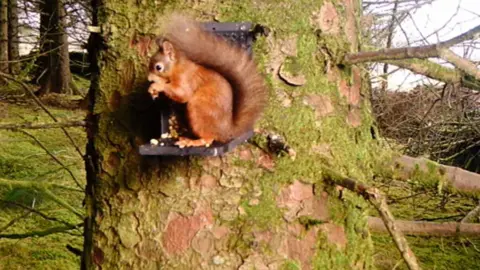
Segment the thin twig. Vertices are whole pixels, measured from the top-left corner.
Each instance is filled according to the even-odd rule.
[[[476,217],[478,221],[478,219],[480,216],[480,201],[478,206],[477,206],[466,215],[461,221],[461,223],[466,223],[473,219],[475,217]]]
[[[66,245],[67,250],[68,250],[73,253],[73,254],[77,256],[81,256],[83,252],[83,251],[77,248],[76,248],[69,244]]]
[[[22,130],[19,130],[19,131],[33,139],[49,156],[70,174],[75,183],[80,189],[84,191],[84,188],[80,183],[71,170],[67,167],[52,153],[44,146],[42,142],[41,142],[34,136],[26,131]]]
[[[28,129],[48,129],[55,128],[76,127],[85,127],[87,122],[79,120],[75,120],[73,121],[60,121],[52,123],[35,123],[31,122],[12,124],[0,124],[0,130],[5,129],[9,130]]]
[[[464,41],[477,39],[480,35],[480,25],[460,35],[449,40],[430,45],[395,48],[387,48],[375,51],[370,51],[347,54],[344,59],[345,63],[352,64],[367,62],[379,62],[387,64],[391,61],[396,61],[415,58],[415,59],[440,58],[449,62],[459,69],[474,77],[477,81],[480,80],[480,71],[475,64],[466,59],[456,55],[449,48]],[[439,73],[432,68],[426,68],[427,64],[420,68],[417,62],[411,65],[404,65],[399,67],[406,68],[414,72],[424,75],[425,72],[435,73]],[[471,86],[469,84],[475,85],[475,82],[464,82],[458,79],[455,81],[460,82],[467,87]],[[436,76],[432,78],[442,81],[451,82],[441,76]]]
[[[76,189],[69,188],[62,185],[57,184],[37,181],[17,180],[12,180],[8,179],[0,178],[0,186],[8,186],[24,188],[42,189],[47,188],[57,188],[71,190],[81,192],[80,190]]]
[[[358,194],[363,197],[373,205],[379,213],[388,231],[392,237],[405,262],[410,270],[416,270],[420,269],[416,256],[410,248],[402,232],[400,231],[395,223],[395,219],[390,211],[386,202],[386,198],[382,195],[378,189],[369,187],[352,179],[343,177],[329,169],[324,168],[324,178],[327,182],[344,187]]]
[[[29,93],[34,100],[45,112],[46,113],[56,122],[58,122],[57,118],[50,112],[40,100],[34,93],[24,82],[20,81],[9,75],[5,73],[1,72],[0,71],[0,76],[7,79],[12,81],[20,85],[28,93]],[[84,156],[79,148],[76,144],[74,140],[65,128],[61,127],[62,130],[76,150],[79,155],[83,158]]]
[[[9,186],[13,186],[27,188],[31,188],[39,191],[61,206],[69,210],[83,220],[84,214],[79,211],[57,196],[50,191],[49,188],[56,187],[63,188],[61,185],[50,183],[31,181],[9,180],[0,178],[0,185]]]
[[[4,226],[0,228],[0,233],[4,231],[13,225],[18,221],[29,215],[29,212],[28,211],[19,216],[13,219],[5,225]]]
[[[73,226],[67,226],[55,227],[42,231],[35,231],[27,233],[19,234],[0,234],[0,240],[1,238],[12,239],[22,239],[34,237],[42,237],[54,234],[61,233],[66,233],[71,230],[77,229],[83,226],[83,222]]]
[[[388,49],[384,49],[376,51],[347,54],[345,57],[345,62],[351,64],[366,62],[376,62],[388,60],[399,60],[411,58],[417,58],[422,59],[434,57],[439,57],[439,50],[442,49],[449,48],[454,45],[469,39],[474,39],[478,37],[480,33],[480,25],[458,36],[446,41],[431,45],[407,47]]]
[[[67,226],[74,226],[74,224],[72,224],[66,221],[59,219],[58,218],[49,216],[42,212],[38,210],[19,203],[10,201],[2,200],[0,198],[0,202],[11,205],[19,207],[26,210],[28,214],[30,213],[34,213],[47,220],[58,222],[63,224]]]
[[[468,40],[474,40],[478,38],[480,38],[480,25],[471,29],[466,32],[459,35],[449,40],[442,42],[440,42],[440,47],[444,48],[448,48],[465,41]]]
[[[84,218],[84,214],[79,211],[60,198],[54,194],[48,189],[45,189],[41,190],[43,194],[50,198],[53,201],[60,205],[69,210],[82,220]]]

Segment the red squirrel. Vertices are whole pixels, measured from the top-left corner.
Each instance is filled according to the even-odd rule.
[[[260,117],[267,104],[268,94],[265,81],[257,69],[256,64],[246,50],[213,33],[205,31],[200,24],[191,18],[177,14],[173,14],[167,20],[167,24],[163,36],[157,39],[158,51],[151,57],[148,68],[148,80],[153,83],[149,87],[148,91],[155,99],[161,91],[169,98],[178,103],[186,103],[187,119],[192,132],[198,139],[180,137],[176,143],[179,147],[208,146],[214,141],[224,143],[245,132],[252,129],[255,123]]]

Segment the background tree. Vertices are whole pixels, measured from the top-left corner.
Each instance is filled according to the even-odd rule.
[[[17,0],[8,0],[8,48],[9,70],[10,74],[17,74],[20,68],[19,63],[19,37],[18,33],[19,29],[18,18],[18,7]]]
[[[44,75],[42,72],[39,79],[41,86],[37,94],[42,95],[48,93],[62,93],[69,94],[73,93],[74,87],[72,83],[72,78],[70,68],[68,37],[66,30],[66,14],[64,5],[62,0],[46,0],[40,3],[40,54],[46,55]]]
[[[0,3],[0,71],[4,72],[8,72],[8,0],[2,0]]]
[[[430,54],[428,61],[417,62],[397,61],[408,57],[400,55],[396,61],[382,61],[378,59],[370,64],[373,86],[373,109],[377,119],[380,132],[388,138],[393,139],[395,144],[403,149],[404,153],[414,156],[426,156],[443,164],[458,166],[479,173],[480,147],[478,143],[480,136],[477,126],[479,114],[478,100],[480,99],[478,77],[475,72],[461,71],[456,74],[454,67],[461,69],[469,65],[475,70],[478,65],[478,39],[467,36],[448,46],[457,59],[447,59],[441,55]],[[393,1],[373,2],[364,3],[367,13],[374,22],[368,32],[375,46],[390,48],[394,37],[398,46],[410,47],[434,44],[438,41],[436,36],[453,37],[467,31],[461,27],[463,23],[473,25],[471,34],[475,36],[475,24],[479,17],[463,7],[461,1],[449,3],[455,8],[443,22],[431,27],[427,30],[421,29],[422,23],[415,20],[413,15],[420,10],[428,9],[434,1]],[[391,86],[385,94],[386,82],[400,78],[401,73],[406,81],[411,81],[407,85]],[[380,65],[390,65],[395,69],[386,74],[385,69],[380,77]],[[472,18],[459,19],[465,14]],[[464,58],[460,63],[460,55]],[[455,29],[458,34],[452,34]],[[463,72],[470,73],[463,76]]]

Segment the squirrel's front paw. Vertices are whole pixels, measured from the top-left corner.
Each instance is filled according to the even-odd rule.
[[[157,98],[160,92],[163,92],[164,84],[162,83],[158,83],[156,82],[151,84],[148,90],[148,92],[152,97],[153,99]]]

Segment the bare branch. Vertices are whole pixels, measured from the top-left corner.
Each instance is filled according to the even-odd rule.
[[[79,211],[57,196],[50,191],[49,188],[64,188],[63,186],[56,184],[43,182],[33,181],[9,180],[0,178],[0,185],[9,186],[13,186],[27,188],[31,188],[37,190],[41,192],[48,197],[53,201],[69,210],[83,220],[84,214]]]
[[[62,185],[60,185],[52,183],[35,181],[19,180],[15,180],[0,178],[0,185],[2,186],[17,187],[26,188],[30,188],[38,190],[41,190],[51,188],[58,188],[72,190],[71,188],[68,188]],[[75,191],[79,191],[78,189],[74,189]]]
[[[469,40],[477,39],[480,35],[480,25],[464,33],[449,40],[432,45],[408,47],[396,48],[390,49],[388,48],[375,51],[362,52],[346,55],[344,61],[349,64],[354,64],[366,62],[380,62],[387,63],[393,60],[399,60],[415,58],[418,59],[441,58],[449,62],[458,68],[471,75],[478,80],[480,79],[480,72],[474,64],[467,60],[456,55],[447,49],[459,43]],[[444,79],[436,77],[437,80],[444,81]]]
[[[324,168],[324,178],[327,182],[344,187],[358,194],[363,197],[373,205],[379,213],[383,221],[383,222],[395,243],[397,248],[400,252],[409,269],[412,270],[421,269],[415,255],[408,245],[408,243],[400,230],[398,229],[393,216],[389,209],[385,198],[378,189],[369,187],[352,179],[343,177],[328,169]]]
[[[427,60],[413,59],[406,59],[404,60],[389,60],[384,62],[406,69],[407,69],[418,74],[437,80],[442,80],[448,83],[461,83],[462,79],[461,74],[457,71],[453,69],[448,68]]]
[[[375,51],[371,51],[348,54],[345,57],[344,62],[350,64],[354,64],[366,62],[384,62],[388,60],[399,60],[413,58],[423,59],[436,57],[438,56],[437,49],[436,45],[430,45],[426,46],[421,46],[407,47],[387,49],[383,49]]]
[[[59,219],[55,217],[48,216],[48,215],[38,210],[19,203],[11,201],[1,200],[0,201],[0,202],[11,205],[19,207],[26,210],[27,214],[33,213],[47,220],[48,220],[61,223],[67,226],[74,226],[74,224],[72,224],[66,221]]]
[[[50,198],[53,201],[60,205],[69,210],[81,219],[83,219],[85,215],[70,205],[65,201],[51,192],[49,189],[44,189],[43,191],[42,189],[43,194]]]
[[[80,183],[71,170],[67,167],[52,153],[44,146],[42,142],[39,141],[36,137],[29,133],[23,130],[20,130],[20,133],[21,132],[34,140],[50,157],[58,164],[68,172],[77,186],[82,190],[84,190],[84,188]]]
[[[28,129],[46,129],[55,128],[76,127],[85,127],[87,122],[79,120],[75,120],[73,121],[60,121],[53,123],[36,123],[30,122],[14,124],[0,124],[0,130],[5,129],[9,130]]]
[[[75,255],[77,256],[81,256],[83,252],[83,250],[81,250],[72,246],[69,244],[66,245],[67,250],[71,252]]]
[[[480,38],[480,25],[479,25],[462,34],[451,39],[446,41],[442,42],[439,43],[439,47],[444,48],[449,48],[455,45],[463,42],[467,40],[474,40]]]
[[[473,89],[480,90],[480,81],[476,81],[469,78],[457,70],[440,65],[431,61],[418,59],[404,59],[402,60],[393,60],[379,61],[381,62],[388,63],[411,71],[418,74],[423,75],[429,78],[451,84],[458,84],[468,88]]]
[[[472,171],[478,171],[478,149],[480,145],[480,116],[477,112],[480,92],[471,90],[473,87],[465,88],[455,83],[447,83],[439,87],[419,86],[409,91],[389,92],[384,95],[379,93],[372,98],[373,111],[376,116],[379,129],[385,138],[392,139],[402,146],[403,153],[410,156],[418,156],[427,155],[436,162],[460,167]],[[423,60],[403,60],[412,63],[416,63]]]
[[[475,217],[478,219],[480,216],[480,202],[479,205],[478,205],[465,216],[461,221],[461,223],[466,223],[471,220]]]
[[[437,57],[440,57],[439,50],[441,49],[445,49],[469,39],[477,39],[480,35],[480,25],[458,36],[446,41],[431,45],[423,46],[406,47],[389,49],[382,49],[377,51],[367,52],[362,52],[346,55],[344,60],[346,63],[353,64],[365,62],[381,62],[387,60],[398,60],[412,58],[417,58],[421,59]]]
[[[439,56],[443,59],[453,64],[453,65],[474,77],[476,80],[480,80],[480,70],[478,69],[477,69],[476,65],[466,59],[459,56],[458,56],[450,50],[448,49],[440,49],[439,52]]]
[[[0,240],[1,238],[12,239],[23,239],[33,237],[42,237],[54,234],[61,233],[66,233],[69,231],[80,228],[83,226],[83,222],[73,226],[67,226],[55,227],[42,231],[37,231],[21,234],[0,234]]]
[[[10,80],[20,85],[29,94],[31,95],[34,100],[45,112],[48,115],[56,122],[58,122],[57,118],[52,114],[38,98],[30,88],[23,82],[19,81],[13,77],[5,73],[1,72],[0,73],[0,77]],[[62,130],[76,150],[79,155],[83,158],[83,155],[81,151],[71,136],[67,131],[65,128],[61,127]]]
[[[13,219],[5,225],[4,226],[0,228],[0,233],[4,231],[13,225],[18,221],[24,218],[29,215],[29,212],[27,212]]]

